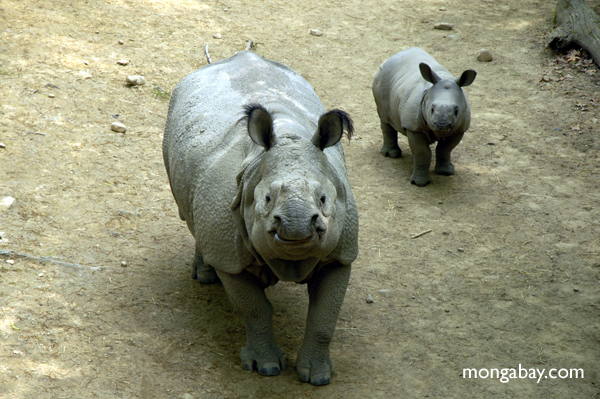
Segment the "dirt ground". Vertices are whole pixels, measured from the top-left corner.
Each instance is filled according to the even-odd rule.
[[[592,398],[600,396],[600,71],[579,51],[555,55],[544,47],[553,25],[555,1],[507,0],[262,1],[132,0],[0,0],[0,196],[17,199],[0,217],[0,398]],[[243,326],[220,285],[203,286],[190,278],[194,241],[178,216],[163,166],[161,144],[170,91],[183,77],[207,63],[203,48],[207,42],[213,62],[242,50],[250,39],[260,55],[286,64],[307,78],[327,108],[342,108],[352,115],[357,130],[354,141],[344,141],[349,175],[360,212],[360,249],[331,348],[336,371],[330,386],[314,387],[299,381],[293,365],[303,334],[307,303],[304,285],[280,283],[267,291],[275,309],[275,335],[290,365],[279,377],[264,377],[242,369],[238,354],[245,341]],[[394,53],[411,46],[422,46],[457,76],[470,67],[479,73],[473,85],[465,89],[472,107],[472,127],[454,153],[456,176],[433,176],[432,184],[422,189],[408,183],[413,160],[405,138],[400,139],[403,159],[384,158],[379,152],[382,140],[370,85],[379,65]],[[546,370],[543,378],[465,378],[463,369],[519,368]],[[584,369],[584,378],[548,378],[549,369]],[[125,76],[139,74],[147,79],[145,86],[126,87]],[[477,62],[476,55],[484,47],[495,55],[492,63]],[[128,126],[125,134],[110,131],[115,120]],[[453,23],[451,32],[433,29],[438,22]],[[310,35],[311,28],[321,30],[322,36]],[[598,12],[600,0],[589,2]]]

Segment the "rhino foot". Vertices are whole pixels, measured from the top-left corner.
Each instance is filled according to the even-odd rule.
[[[242,349],[241,354],[242,363],[244,368],[249,371],[258,371],[261,375],[270,376],[274,376],[279,375],[281,370],[285,368],[285,356],[276,344],[273,343],[269,349],[260,351],[248,345]]]
[[[399,146],[392,147],[388,147],[384,145],[381,150],[381,153],[386,157],[396,158],[400,158],[402,156],[402,152]]]
[[[331,376],[333,373],[333,365],[329,357],[321,362],[314,359],[303,359],[299,353],[296,368],[301,381],[304,382],[309,382],[313,385],[317,386],[328,385],[331,381]]]
[[[411,184],[417,185],[419,187],[423,187],[427,185],[431,182],[429,175],[424,176],[420,175],[415,175],[414,172],[411,178]]]
[[[200,283],[207,284],[212,284],[220,281],[216,273],[215,269],[211,266],[204,263],[203,259],[201,254],[196,250],[195,256],[192,265],[192,278],[197,279]]]
[[[446,163],[436,164],[435,170],[436,174],[441,175],[449,176],[455,174],[455,170],[454,165],[450,162]]]

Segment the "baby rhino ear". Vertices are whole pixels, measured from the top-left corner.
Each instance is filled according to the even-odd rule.
[[[264,107],[259,104],[250,104],[245,107],[245,118],[248,124],[248,132],[251,139],[257,144],[263,147],[267,150],[271,148],[275,143],[275,137],[273,133],[273,123],[271,115]]]
[[[457,85],[460,87],[468,86],[473,83],[477,74],[476,71],[472,70],[467,70],[462,73],[462,74],[456,81]]]
[[[312,139],[313,144],[323,150],[326,148],[337,144],[343,135],[344,131],[346,131],[349,139],[350,139],[354,131],[352,119],[349,114],[344,111],[338,109],[334,109],[324,114],[319,118],[317,130],[313,136]]]
[[[431,83],[435,85],[435,84],[441,80],[441,79],[431,68],[428,64],[424,63],[420,63],[419,66],[420,71],[422,76],[426,81]]]

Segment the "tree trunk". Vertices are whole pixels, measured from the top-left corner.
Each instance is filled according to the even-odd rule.
[[[600,18],[584,0],[558,0],[556,11],[556,21],[558,25],[556,29],[552,32],[549,38],[549,46],[555,50],[562,50],[574,44],[576,44],[589,52],[596,64],[600,66]]]

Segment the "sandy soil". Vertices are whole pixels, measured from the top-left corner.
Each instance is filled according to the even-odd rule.
[[[592,398],[600,395],[600,123],[600,71],[579,52],[555,55],[544,48],[553,24],[555,1],[529,0],[334,1],[324,2],[265,0],[250,6],[244,1],[146,0],[1,0],[0,9],[0,198],[15,197],[14,205],[0,214],[0,398],[9,398],[424,398]],[[238,355],[244,343],[243,326],[220,285],[204,286],[190,279],[193,239],[178,217],[162,163],[161,142],[170,92],[181,78],[207,64],[203,46],[208,43],[213,62],[244,48],[253,39],[256,53],[290,66],[309,80],[327,108],[343,108],[354,117],[357,139],[344,143],[350,178],[360,211],[360,249],[331,350],[337,371],[330,386],[315,387],[299,382],[293,365],[303,332],[307,301],[304,286],[281,283],[268,290],[275,309],[276,336],[291,366],[272,379],[242,370]],[[370,88],[377,67],[391,55],[414,44],[425,49],[456,75],[471,67],[479,72],[475,84],[465,89],[472,105],[472,127],[454,153],[456,176],[438,176],[424,189],[409,184],[413,160],[405,138],[399,141],[405,157],[396,160],[380,156],[381,132]],[[496,378],[464,378],[463,369],[519,368],[585,370],[584,378],[516,378],[504,383]],[[126,87],[125,78],[136,73],[146,77],[146,86]],[[492,50],[494,61],[482,64],[475,59],[480,48]],[[115,120],[128,126],[125,135],[110,131]],[[453,23],[453,31],[434,30],[437,22]],[[324,32],[320,37],[309,35],[312,28]]]

